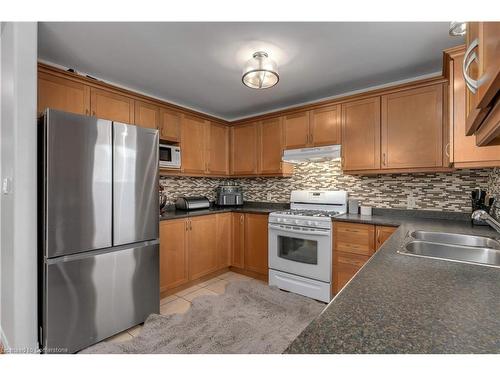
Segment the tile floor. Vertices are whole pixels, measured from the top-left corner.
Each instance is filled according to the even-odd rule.
[[[223,274],[185,289],[173,295],[171,295],[160,300],[160,314],[164,315],[175,314],[182,314],[188,311],[191,306],[191,302],[198,296],[211,295],[217,295],[224,294],[226,286],[230,280],[242,280],[249,279],[249,277],[229,271],[229,272]],[[107,339],[106,342],[123,342],[131,339],[139,334],[142,328],[142,325],[138,325]]]

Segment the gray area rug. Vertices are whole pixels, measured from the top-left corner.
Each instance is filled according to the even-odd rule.
[[[184,314],[177,314],[165,316],[153,314],[148,317],[140,334],[129,341],[118,343],[102,342],[86,349],[80,353],[200,353],[282,353],[293,340],[323,309],[325,305],[314,300],[292,293],[288,293],[254,280],[247,281],[232,281],[227,286],[225,294],[217,296],[200,296],[194,300],[189,311]]]

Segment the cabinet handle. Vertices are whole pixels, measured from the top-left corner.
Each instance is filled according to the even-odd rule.
[[[377,229],[377,235],[376,240],[379,245],[380,243],[380,231],[381,230]]]
[[[89,115],[89,111],[87,108],[85,111],[85,115]]]
[[[383,159],[382,163],[385,167],[386,163],[386,155],[384,152],[382,155]]]
[[[477,38],[471,42],[465,53],[463,61],[462,70],[463,75],[466,85],[470,91],[474,94],[478,91],[477,90],[484,80],[484,76],[476,80],[472,79],[468,74],[468,70],[471,64],[476,60],[478,61],[478,56],[474,49],[479,46],[479,39]]]
[[[445,145],[445,153],[446,157],[448,157],[449,159],[450,155],[450,143],[447,143],[446,147]]]
[[[95,111],[92,111],[92,116],[94,116],[95,118],[96,114]]]
[[[193,231],[192,230],[192,222],[193,221],[189,220],[189,230]]]
[[[185,226],[185,231],[188,231],[189,227],[189,223],[188,225],[189,221],[187,220],[186,219]]]
[[[240,224],[243,224],[244,220],[244,216],[242,214],[240,217]]]

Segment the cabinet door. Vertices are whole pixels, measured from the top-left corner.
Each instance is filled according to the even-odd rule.
[[[217,243],[216,238],[217,224],[215,215],[206,215],[187,219],[189,228],[188,230],[189,268],[189,280],[194,280],[217,270],[218,266]]]
[[[268,215],[260,214],[245,214],[245,232],[244,261],[245,269],[251,271],[261,274],[266,275],[268,274]]]
[[[311,111],[310,120],[310,124],[312,140],[312,145],[315,146],[341,144],[341,108],[339,104],[332,106],[321,108]]]
[[[367,256],[360,255],[335,251],[334,254],[333,279],[333,290],[335,294],[339,292],[359,270],[370,258]]]
[[[170,109],[160,108],[160,122],[159,126],[160,132],[160,139],[169,141],[174,142],[179,142],[180,140],[181,117],[181,113],[169,110]]]
[[[380,169],[380,98],[376,97],[342,104],[342,139],[343,169],[352,171]]]
[[[188,264],[186,243],[187,221],[185,218],[180,220],[166,220],[160,222],[160,293],[168,289],[174,288],[187,282],[188,280]]]
[[[443,166],[443,86],[441,84],[404,91],[382,96],[382,168],[404,168],[437,167]]]
[[[155,129],[158,129],[159,123],[159,118],[160,114],[159,107],[152,104],[137,100],[135,100],[134,103],[135,110],[134,117],[134,124],[143,127]]]
[[[382,245],[397,229],[396,227],[384,226],[376,226],[375,233],[376,231],[376,250],[378,250]]]
[[[205,147],[208,124],[206,121],[200,118],[188,115],[184,115],[182,119],[181,138],[182,156],[181,167],[183,172],[198,173],[204,173],[206,169]]]
[[[208,174],[227,175],[229,172],[229,128],[224,125],[210,122],[207,151],[207,158]]]
[[[450,94],[450,112],[449,119],[453,130],[451,130],[453,147],[452,148],[454,166],[460,168],[466,168],[500,166],[500,145],[496,145],[481,147],[477,147],[475,136],[466,136],[466,91],[464,79],[462,73],[462,68],[464,51],[452,57],[449,68],[450,76],[449,78],[451,87]]]
[[[99,118],[130,124],[134,124],[134,99],[104,90],[95,88],[91,88],[91,102],[90,100],[92,116]]]
[[[259,146],[260,154],[260,172],[264,174],[267,173],[277,173],[281,172],[282,168],[283,140],[283,135],[281,118],[275,118],[263,121],[262,120],[260,135],[260,148]]]
[[[231,128],[231,137],[232,173],[237,175],[242,174],[256,174],[258,169],[257,154],[258,128],[258,123],[252,123],[248,124],[237,126]]]
[[[78,114],[86,115],[90,115],[90,87],[80,83],[41,72],[38,72],[38,114],[42,113],[46,108],[50,108]]]
[[[231,262],[231,266],[236,267],[242,269],[244,268],[244,245],[245,233],[244,229],[245,215],[240,213],[232,213],[232,247]]]
[[[306,147],[311,143],[311,139],[309,125],[309,112],[307,111],[283,116],[284,138],[284,145],[285,149],[292,149]]]
[[[232,236],[232,213],[224,213],[216,215],[217,225],[217,244],[216,244],[218,259],[218,267],[219,269],[231,266],[231,258]]]

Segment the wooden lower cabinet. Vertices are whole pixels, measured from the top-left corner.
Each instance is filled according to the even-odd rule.
[[[189,229],[188,230],[188,245],[189,251],[188,255],[189,259],[189,279],[194,280],[217,270],[218,268],[218,258],[216,242],[216,217],[211,215],[188,218]]]
[[[375,233],[375,250],[378,250],[382,245],[397,229],[397,227],[387,226],[376,226]]]
[[[356,254],[349,253],[345,253],[338,251],[334,251],[334,259],[333,282],[334,294],[338,293],[343,287],[358,271],[370,258],[369,256],[365,256]]]
[[[244,268],[244,258],[245,220],[245,214],[241,213],[232,213],[232,241],[231,262],[231,266],[242,269]]]
[[[187,235],[187,221],[183,219],[178,220],[171,220],[161,221],[159,226],[160,230],[160,292],[164,292],[169,289],[179,286],[189,281],[188,272],[188,262],[186,241]]]
[[[337,294],[369,259],[374,253],[390,236],[397,228],[395,227],[381,226],[344,222],[334,222],[333,229],[334,229],[333,250],[332,290],[333,294]]]
[[[222,269],[227,268],[231,265],[232,227],[232,213],[222,213],[183,219],[166,220],[160,222],[160,292],[162,293]]]
[[[245,225],[244,258],[244,266],[245,270],[255,272],[264,275],[268,275],[268,215],[260,214],[245,214]]]
[[[218,261],[217,263],[219,269],[231,266],[231,258],[232,236],[232,213],[224,213],[222,214],[216,214],[216,221],[217,229],[216,239],[217,257]]]

